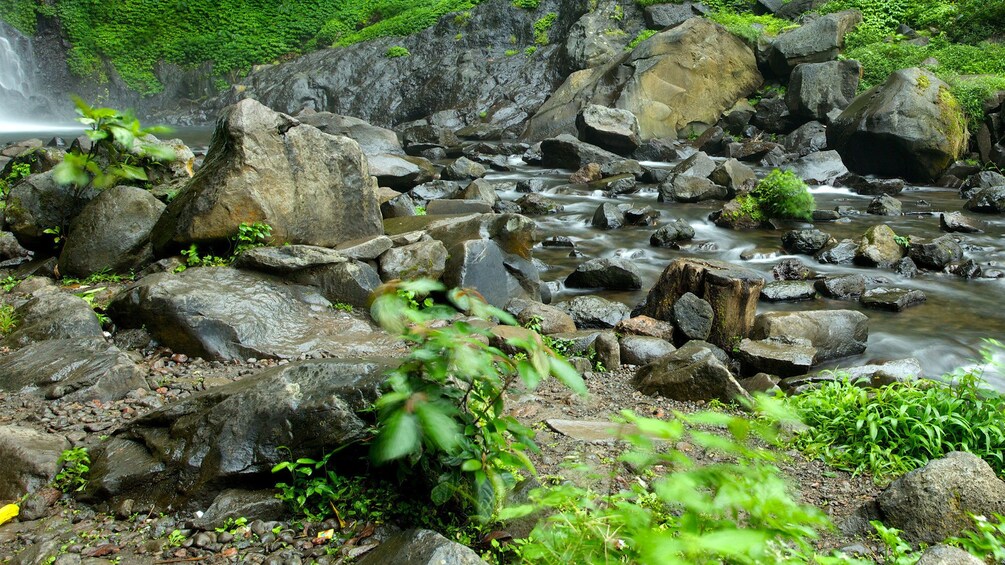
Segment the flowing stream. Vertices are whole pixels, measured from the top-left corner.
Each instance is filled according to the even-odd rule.
[[[890,270],[818,263],[813,257],[788,255],[781,247],[781,235],[789,229],[812,227],[807,223],[795,222],[776,230],[734,231],[717,227],[706,218],[723,202],[683,203],[658,203],[655,185],[643,185],[640,193],[611,199],[600,192],[568,184],[569,171],[531,167],[515,160],[512,172],[490,173],[489,180],[516,180],[532,177],[547,180],[546,196],[565,206],[561,213],[535,217],[543,237],[569,236],[582,256],[570,258],[569,249],[536,247],[535,255],[553,268],[541,274],[544,281],[561,281],[581,263],[590,258],[627,257],[643,272],[643,290],[632,292],[605,292],[562,289],[555,297],[556,303],[583,292],[595,293],[633,306],[642,301],[665,267],[675,258],[688,255],[723,260],[758,271],[771,281],[771,268],[782,258],[796,258],[822,275],[858,273],[883,285],[922,290],[928,297],[925,303],[897,313],[865,309],[858,302],[826,299],[788,303],[760,303],[758,312],[823,309],[856,309],[870,317],[870,333],[866,353],[825,366],[828,368],[910,357],[919,359],[927,377],[936,377],[979,360],[984,338],[1005,339],[1005,279],[964,279],[950,274],[925,272],[910,280]],[[939,228],[939,212],[960,210],[963,202],[957,190],[913,185],[897,197],[904,204],[904,216],[887,217],[864,214],[872,197],[861,196],[842,188],[823,186],[811,188],[819,210],[849,205],[863,213],[834,222],[817,222],[814,226],[838,239],[858,239],[868,227],[885,222],[898,234],[930,239],[943,235]],[[654,227],[628,227],[604,232],[589,225],[596,208],[604,202],[650,205],[661,213],[660,225],[674,218],[686,219],[695,230],[695,240],[682,251],[648,246]],[[1005,269],[1005,217],[970,215],[986,223],[983,234],[959,234],[966,255],[985,268]],[[989,368],[984,375],[994,387],[1005,391],[1005,373]],[[513,192],[500,195],[512,201],[523,195]],[[1005,351],[994,352],[999,361],[1005,360]],[[669,167],[673,164],[646,164]]]
[[[54,115],[52,98],[39,85],[39,78],[41,71],[35,60],[31,40],[4,23],[0,21],[0,142],[9,141],[48,134],[79,130],[80,126],[56,122],[46,117]]]

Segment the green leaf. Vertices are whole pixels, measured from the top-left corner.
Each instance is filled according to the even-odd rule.
[[[563,359],[552,357],[550,361],[551,374],[566,386],[578,394],[586,396],[588,392],[586,385],[581,376],[568,362]]]
[[[483,466],[480,460],[474,459],[469,459],[464,462],[461,467],[461,470],[465,472],[472,472],[481,470]]]
[[[449,414],[450,407],[439,403],[421,402],[415,405],[415,413],[419,420],[424,436],[430,440],[434,445],[445,452],[450,453],[454,451],[460,440],[460,426]]]
[[[418,450],[420,446],[420,431],[417,419],[414,415],[401,411],[392,413],[388,418],[382,420],[372,454],[374,460],[378,463],[382,463],[403,457]]]

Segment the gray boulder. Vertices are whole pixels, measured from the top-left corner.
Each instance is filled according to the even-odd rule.
[[[860,63],[853,60],[798,64],[792,72],[786,92],[786,103],[792,115],[811,120],[827,121],[829,114],[835,110],[842,110],[848,106],[856,94],[862,70]]]
[[[950,452],[943,458],[933,460],[923,467],[910,472],[892,483],[879,496],[876,501],[884,524],[901,530],[904,540],[914,543],[937,543],[974,527],[969,514],[991,516],[995,513],[1005,514],[1005,482],[998,478],[988,463],[968,452]]]
[[[249,249],[241,253],[234,262],[234,266],[238,268],[255,270],[267,273],[283,275],[310,268],[346,262],[348,258],[341,253],[330,248],[307,245],[286,245],[277,247],[266,246]]]
[[[406,127],[401,131],[401,137],[407,153],[415,155],[430,149],[446,149],[458,146],[462,143],[451,127],[446,127],[442,125],[429,123],[425,120],[421,120]]]
[[[972,219],[965,216],[959,212],[948,212],[944,213],[940,213],[940,230],[952,233],[979,233],[982,231],[977,222]]]
[[[784,146],[788,152],[797,154],[803,156],[826,149],[827,145],[826,132],[826,126],[818,121],[811,121],[800,126],[790,133],[784,139]]]
[[[151,231],[166,206],[147,191],[137,187],[117,186],[103,191],[86,205],[71,223],[65,243],[59,258],[60,274],[84,278],[96,272],[126,273],[139,270],[154,260],[150,237]]]
[[[844,43],[844,36],[862,21],[862,14],[856,10],[846,10],[821,17],[793,30],[783,33],[773,40],[767,54],[768,61],[773,72],[779,76],[786,77],[798,65],[806,63],[818,63],[835,60]]]
[[[128,392],[147,386],[142,372],[128,355],[99,337],[48,340],[30,345],[0,359],[0,389],[11,392],[24,392],[37,394],[49,399],[64,399],[71,402],[114,401],[125,397]]]
[[[998,214],[1005,213],[1005,185],[1001,185],[983,189],[978,192],[964,204],[964,208],[969,211],[980,213],[989,213]]]
[[[818,280],[815,283],[815,288],[823,296],[839,300],[845,300],[857,298],[865,292],[865,288],[866,282],[864,276],[857,274],[848,274],[846,275],[838,275],[828,276]]]
[[[572,332],[576,330],[575,322],[571,316],[557,307],[521,299],[513,299],[507,307],[507,310],[515,315],[519,323],[525,327],[535,322],[540,328],[540,333],[545,335],[566,332]]]
[[[731,402],[738,398],[749,399],[749,395],[737,381],[723,362],[708,345],[697,341],[692,341],[666,356],[639,369],[634,376],[634,386],[644,394],[661,396],[677,401],[705,401],[715,399],[725,402]]]
[[[393,535],[382,543],[375,549],[367,553],[358,561],[358,565],[383,565],[389,563],[400,565],[483,565],[487,564],[472,549],[450,540],[431,530],[411,529]]]
[[[813,185],[833,185],[839,179],[848,174],[848,169],[844,164],[839,153],[835,151],[829,150],[809,153],[782,168],[793,172],[807,183]]]
[[[921,290],[911,289],[880,287],[865,291],[861,298],[861,302],[865,307],[874,309],[900,312],[910,307],[918,305],[926,301],[927,297]]]
[[[919,181],[933,181],[966,150],[968,138],[966,119],[959,104],[949,91],[949,86],[928,71],[913,68],[894,72],[884,84],[875,87],[857,97],[827,128],[828,145],[839,152],[848,168],[857,173],[896,177]]]
[[[17,321],[14,331],[4,337],[0,343],[8,347],[17,348],[41,341],[92,337],[103,337],[102,327],[90,305],[80,297],[53,289],[43,289],[15,310],[14,316]]]
[[[487,172],[484,166],[465,157],[460,157],[444,168],[441,173],[442,179],[460,181],[477,179],[485,176]]]
[[[296,358],[305,354],[326,352],[332,355],[393,355],[400,350],[400,345],[384,333],[375,333],[368,323],[354,318],[343,318],[329,311],[330,302],[314,288],[287,283],[271,275],[220,267],[216,268],[191,268],[179,274],[159,273],[143,278],[125,289],[109,304],[108,313],[121,327],[145,327],[157,341],[177,352],[209,359],[226,360],[257,358]]]
[[[880,224],[867,229],[860,241],[854,257],[855,263],[868,266],[888,267],[905,256],[905,250],[896,239],[896,235],[890,227],[884,224]]]
[[[868,317],[859,312],[850,310],[822,310],[798,312],[774,312],[762,314],[757,317],[751,332],[751,339],[760,340],[775,338],[788,340],[807,339],[817,350],[815,363],[862,353],[865,349],[868,336]]]
[[[552,138],[546,139],[541,143],[542,161],[542,166],[564,168],[578,170],[591,163],[595,163],[599,165],[620,161],[623,157],[586,142],[581,141],[569,134],[562,134]]]
[[[94,198],[98,192],[93,189],[85,190],[79,199],[74,195],[73,185],[60,185],[54,180],[52,170],[43,173],[32,175],[13,185],[7,197],[7,204],[3,212],[6,229],[13,233],[21,245],[30,250],[41,252],[51,252],[53,245],[53,236],[44,232],[45,229],[68,226],[70,222],[90,199]]]
[[[695,232],[693,227],[685,219],[676,219],[661,227],[650,236],[650,245],[656,247],[678,247],[680,242],[693,239]]]
[[[709,179],[716,184],[725,187],[733,195],[740,192],[750,191],[757,183],[757,178],[755,173],[751,167],[735,159],[728,159],[718,164],[709,176]]]
[[[590,104],[577,115],[576,125],[580,140],[584,141],[620,155],[629,155],[641,145],[638,121],[633,113],[623,109],[606,107],[595,104]]]
[[[449,287],[474,289],[490,304],[502,308],[512,299],[510,288],[519,289],[519,284],[509,285],[510,276],[507,271],[504,254],[496,243],[487,239],[475,239],[460,242],[449,249],[442,281]]]
[[[414,186],[422,174],[422,169],[416,164],[399,155],[387,154],[379,154],[377,155],[367,155],[368,171],[376,178],[379,185],[397,190],[406,190]]]
[[[816,348],[802,340],[792,343],[777,339],[757,340],[744,339],[740,343],[735,356],[740,362],[745,374],[750,375],[763,372],[783,377],[805,374],[813,364],[817,353]]]
[[[377,271],[367,263],[351,259],[345,261],[311,267],[296,271],[289,275],[289,280],[296,283],[316,287],[320,292],[322,296],[333,304],[348,304],[354,307],[364,309],[369,306],[371,294],[381,285],[381,280]]]
[[[203,165],[178,197],[170,203],[153,230],[154,251],[160,253],[195,242],[226,240],[234,234],[241,223],[265,222],[272,226],[272,236],[275,241],[332,247],[344,241],[382,233],[376,180],[370,175],[367,161],[356,142],[348,138],[326,134],[287,115],[274,112],[254,100],[246,99],[226,109],[218,121],[214,139]]]
[[[816,298],[816,289],[813,281],[793,280],[781,280],[767,283],[761,292],[760,299],[769,302],[784,302],[806,300],[811,300]]]
[[[916,565],[986,565],[986,562],[960,548],[941,544],[937,544],[926,549],[919,560],[917,561]]]
[[[315,127],[327,134],[345,136],[357,142],[364,154],[368,157],[384,155],[392,155],[403,156],[405,153],[399,141],[396,133],[392,130],[373,125],[366,121],[358,118],[326,112],[316,112],[314,113],[302,113],[296,117],[301,122]]]
[[[381,278],[386,281],[395,279],[410,280],[424,278],[439,279],[444,273],[448,256],[447,248],[440,240],[427,240],[390,249],[379,257]]]
[[[671,174],[703,178],[708,178],[714,172],[717,167],[716,162],[709,157],[706,153],[699,151],[680,162],[671,169]]]
[[[646,6],[644,12],[645,21],[648,28],[653,29],[665,29],[679,25],[690,19],[701,16],[707,12],[708,8],[700,3],[686,1],[679,4],[669,3],[660,3]]]
[[[820,230],[815,229],[791,230],[784,233],[781,238],[783,247],[787,252],[792,253],[812,255],[818,252],[826,246],[832,239],[830,235]]]
[[[674,337],[680,343],[691,340],[707,340],[711,333],[714,317],[714,312],[710,304],[688,291],[676,300],[671,311],[670,321],[674,324]]]
[[[660,185],[658,200],[662,202],[667,201],[693,203],[708,200],[724,200],[730,197],[730,191],[706,178],[681,174],[676,174]]]
[[[17,500],[46,486],[50,483],[59,469],[57,462],[63,451],[70,447],[69,442],[62,436],[39,432],[25,427],[8,425],[0,427],[0,457],[4,462],[3,471],[0,471],[0,500]]]
[[[370,425],[358,415],[376,399],[388,365],[370,361],[320,360],[283,365],[182,399],[124,426],[93,457],[87,493],[90,497],[119,499],[128,498],[162,507],[186,503],[209,504],[221,489],[274,478],[270,469],[279,462],[303,457],[318,458],[335,448],[352,445],[370,433]]]
[[[641,366],[646,365],[674,352],[676,348],[669,341],[655,337],[632,335],[625,335],[620,338],[620,355],[622,363]]]
[[[894,197],[884,194],[875,197],[869,204],[867,208],[867,213],[875,215],[888,216],[900,216],[903,214],[902,209],[902,203]]]
[[[945,235],[930,241],[911,241],[908,251],[908,255],[918,267],[940,271],[953,262],[963,260],[963,250],[959,243],[950,235]]]
[[[616,258],[603,258],[590,260],[579,265],[565,280],[565,285],[570,288],[597,288],[611,290],[636,290],[641,288],[641,273],[634,263],[624,259]]]
[[[831,245],[827,246],[814,257],[821,263],[830,264],[851,264],[855,259],[856,253],[859,247],[858,243],[850,239],[843,239]]]
[[[590,328],[605,329],[612,328],[630,316],[630,309],[622,303],[608,300],[595,296],[577,296],[568,301],[555,305],[572,317],[576,324],[577,328],[584,329]]]
[[[623,213],[616,205],[609,203],[603,203],[595,211],[591,221],[592,226],[599,229],[618,229],[624,225],[624,217]]]
[[[565,55],[572,70],[577,70],[599,66],[607,63],[612,59],[621,55],[630,37],[621,28],[624,17],[624,8],[612,0],[606,0],[582,16],[570,28],[564,44]],[[615,30],[622,33],[607,33]]]

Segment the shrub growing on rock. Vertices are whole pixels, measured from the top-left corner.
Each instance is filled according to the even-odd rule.
[[[805,183],[791,171],[782,171],[775,169],[759,182],[757,186],[751,193],[765,216],[771,218],[811,220],[815,202]]]

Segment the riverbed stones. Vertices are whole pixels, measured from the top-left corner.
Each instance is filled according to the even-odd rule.
[[[649,364],[677,350],[672,343],[661,338],[635,335],[623,335],[620,340],[620,357],[622,363],[640,366]]]
[[[609,203],[604,203],[597,208],[592,218],[591,223],[593,227],[600,229],[619,229],[624,223],[623,213],[616,205]]]
[[[116,432],[107,447],[94,454],[88,490],[91,497],[121,499],[126,497],[160,507],[187,502],[208,504],[221,489],[270,478],[271,468],[279,462],[302,457],[319,458],[329,451],[362,439],[370,427],[358,414],[376,400],[387,364],[382,362],[328,359],[294,363],[267,370],[189,397],[140,418]],[[128,459],[139,464],[133,467],[116,455],[132,451]]]
[[[851,264],[854,260],[860,244],[850,239],[843,239],[833,244],[828,246],[818,253],[815,257],[820,263],[831,264]]]
[[[747,337],[753,323],[759,294],[765,282],[758,273],[720,261],[691,258],[679,258],[668,265],[648,294],[645,307],[641,313],[661,320],[672,320],[672,309],[677,300],[689,292],[709,303],[713,309],[714,317],[708,341],[721,347],[731,347],[737,338]]]
[[[65,244],[59,257],[60,274],[82,278],[98,272],[123,273],[139,270],[154,260],[150,239],[150,232],[166,206],[143,188],[127,186],[116,186],[103,191],[87,204],[70,224]]]
[[[940,230],[951,233],[980,233],[982,231],[975,220],[964,215],[960,212],[946,212],[940,214]]]
[[[803,156],[815,152],[824,150],[827,146],[826,133],[826,126],[814,120],[800,126],[790,133],[784,139],[784,144],[788,152]]]
[[[814,229],[791,230],[783,234],[781,239],[783,247],[789,253],[812,255],[818,252],[826,246],[832,239],[830,235],[818,229]]]
[[[845,274],[828,276],[818,280],[814,284],[816,290],[822,295],[826,297],[841,300],[855,299],[864,293],[866,284],[865,277],[859,274]]]
[[[571,332],[576,330],[575,322],[569,314],[557,307],[523,299],[513,299],[507,306],[507,311],[513,313],[521,325],[527,327],[537,325],[539,333],[545,335],[566,332]]]
[[[697,341],[692,341],[673,352],[639,369],[634,376],[634,386],[643,393],[649,395],[659,395],[673,400],[684,401],[705,401],[715,399],[725,402],[732,402],[738,398],[749,399],[749,395],[737,381],[731,372],[709,347]]]
[[[707,340],[711,333],[714,317],[713,307],[706,301],[699,298],[691,292],[687,292],[674,302],[671,312],[671,320],[675,329],[674,335],[679,342],[694,340]]]
[[[449,249],[442,280],[448,287],[472,289],[476,291],[491,305],[501,308],[507,304],[511,298],[509,281],[511,277],[507,271],[503,253],[496,243],[487,239],[474,239],[458,242]],[[514,282],[513,287],[519,289],[519,284]]]
[[[964,204],[964,208],[969,211],[973,212],[989,214],[998,214],[1005,213],[1005,185],[1001,185],[983,189],[978,192]]]
[[[539,193],[529,193],[519,198],[516,203],[520,208],[522,214],[530,216],[553,214],[563,210],[563,206]]]
[[[371,295],[382,283],[377,271],[370,264],[356,260],[349,259],[344,261],[311,267],[293,272],[287,277],[291,282],[316,287],[324,298],[334,305],[347,304],[356,308],[366,309],[369,305]]]
[[[817,63],[835,60],[844,43],[844,36],[862,21],[862,14],[856,10],[846,10],[818,18],[793,30],[782,33],[772,41],[766,57],[772,70],[778,76],[786,77],[798,65],[806,63]]]
[[[729,191],[724,187],[717,185],[707,178],[682,174],[677,174],[660,183],[658,201],[663,202],[667,201],[688,203],[692,203],[710,200],[726,200],[729,196]]]
[[[793,172],[808,184],[815,185],[832,185],[849,173],[838,152],[831,150],[808,153],[790,164],[785,165],[785,169]]]
[[[899,216],[903,215],[901,202],[889,195],[884,194],[875,197],[869,204],[867,208],[867,213],[875,215],[886,216]]]
[[[484,177],[487,172],[484,166],[465,157],[460,157],[444,167],[441,173],[441,177],[445,180],[463,181],[476,179]]]
[[[619,322],[628,318],[631,310],[623,304],[605,299],[597,296],[577,296],[568,301],[555,305],[572,317],[579,329],[607,329],[615,327]]]
[[[341,253],[330,248],[306,245],[285,245],[277,247],[266,246],[249,249],[242,252],[234,262],[234,267],[282,275],[309,268],[345,262],[349,259]]]
[[[448,256],[447,247],[439,240],[426,240],[390,249],[380,256],[379,261],[382,280],[391,280],[395,279],[410,280],[424,278],[439,279],[444,273]]]
[[[595,104],[589,104],[577,115],[576,126],[580,139],[612,152],[625,156],[629,155],[641,145],[638,120],[631,111],[618,108],[610,108]]]
[[[621,160],[621,156],[586,142],[581,141],[570,134],[561,134],[553,138],[546,139],[541,142],[541,166],[563,168],[577,170],[591,163],[600,165]]]
[[[625,259],[613,258],[603,258],[599,259],[593,259],[579,265],[565,280],[565,285],[570,288],[595,288],[611,290],[636,290],[641,288],[641,273],[635,264]]]
[[[315,288],[288,283],[276,277],[261,273],[220,267],[216,268],[191,268],[179,274],[161,273],[148,276],[125,288],[108,307],[109,316],[121,327],[145,327],[157,341],[176,352],[216,360],[259,358],[296,358],[309,353],[352,354],[356,355],[381,354],[390,355],[400,350],[400,344],[388,336],[374,332],[367,322],[353,318],[342,318],[329,311],[330,302]]]
[[[916,265],[922,268],[941,271],[949,264],[963,259],[963,250],[959,243],[951,235],[945,235],[929,241],[911,241],[907,255],[913,260]]]
[[[863,235],[856,250],[854,259],[855,263],[866,266],[888,267],[897,261],[905,255],[905,250],[897,240],[895,232],[886,223],[868,228]]]
[[[761,292],[760,299],[769,302],[786,302],[806,300],[811,300],[816,298],[817,292],[813,281],[797,280],[781,280],[767,283]]]
[[[624,335],[637,335],[659,338],[672,343],[674,326],[670,322],[656,319],[645,315],[640,315],[621,321],[615,327],[615,331]]]
[[[865,291],[860,299],[862,304],[868,308],[898,312],[925,302],[927,298],[925,294],[921,291],[916,289],[908,289],[888,287],[880,287]]]
[[[0,359],[0,389],[11,392],[27,392],[40,395],[48,399],[64,399],[68,401],[88,402],[96,400],[104,402],[118,400],[126,396],[129,391],[147,387],[142,373],[126,353],[109,344],[101,337],[84,337],[72,339],[58,339],[38,342],[10,354]]]
[[[650,245],[656,247],[666,247],[675,248],[679,247],[680,242],[693,239],[695,232],[693,227],[684,219],[674,219],[667,224],[659,228],[650,236]]]
[[[806,339],[817,349],[815,363],[862,353],[865,349],[868,336],[868,317],[859,312],[850,310],[821,310],[797,312],[772,312],[758,315],[750,334],[752,340],[779,338],[791,340]]]
[[[905,540],[914,543],[937,543],[974,527],[970,514],[988,516],[1005,513],[1005,482],[998,478],[989,464],[975,455],[965,452],[951,452],[942,458],[933,460],[923,467],[910,472],[893,482],[876,500],[884,525],[899,529]]]
[[[275,112],[249,98],[225,109],[218,121],[214,139],[203,165],[178,197],[170,203],[153,230],[152,242],[156,253],[166,253],[192,243],[228,240],[242,223],[265,222],[272,226],[272,236],[275,241],[331,247],[349,239],[382,234],[376,181],[370,174],[366,158],[355,141],[345,137],[326,134],[287,115]]]
[[[733,194],[750,190],[756,185],[757,181],[756,175],[751,167],[735,159],[728,159],[718,164],[708,177],[712,181],[718,185],[723,186]]]
[[[7,425],[0,427],[0,460],[4,461],[3,470],[0,474],[0,500],[17,500],[26,495],[48,485],[59,469],[58,461],[63,451],[71,446],[64,436],[44,433],[22,426]]]
[[[949,91],[948,85],[928,71],[915,68],[895,71],[884,84],[875,87],[860,95],[832,122],[827,131],[828,144],[840,153],[849,169],[860,174],[874,174],[925,182],[934,180],[965,151],[968,137],[965,117],[959,104]]]
[[[703,18],[692,18],[676,27],[662,31],[606,65],[573,73],[566,80],[541,107],[530,121],[524,135],[530,139],[542,139],[561,133],[573,133],[576,115],[591,103],[627,110],[637,116],[641,140],[674,136],[692,122],[714,124],[723,111],[758,87],[762,82],[753,52],[744,43],[717,24]]]
[[[450,540],[435,531],[421,529],[411,529],[394,534],[379,544],[377,548],[365,554],[357,563],[361,565],[382,565],[388,563],[403,565],[438,565],[442,564],[461,565],[486,565],[485,561],[480,558],[477,553],[468,547]]]
[[[744,369],[744,374],[751,375],[762,372],[784,377],[805,374],[814,362],[817,350],[805,340],[800,340],[793,343],[783,340],[772,339],[762,340],[755,340],[745,339],[740,342],[735,354]]]
[[[80,297],[54,289],[41,289],[33,295],[31,299],[14,310],[14,317],[17,321],[13,331],[4,337],[0,343],[8,347],[19,348],[40,341],[95,337],[103,337],[102,327],[90,305]]]

